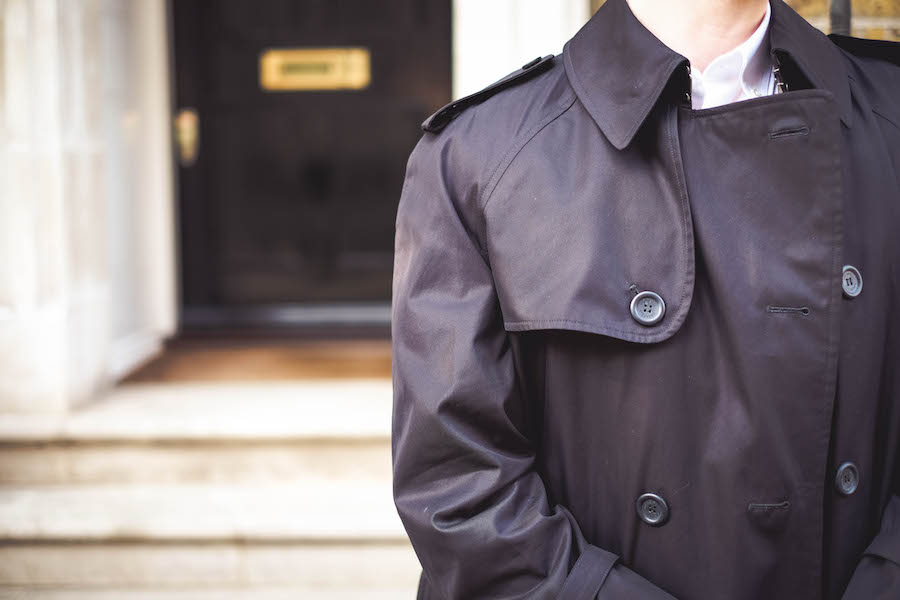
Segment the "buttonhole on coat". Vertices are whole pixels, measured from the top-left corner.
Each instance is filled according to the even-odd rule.
[[[772,534],[782,532],[787,528],[791,505],[790,501],[786,500],[778,503],[748,503],[748,516],[755,527],[762,531]]]
[[[794,127],[769,131],[769,136],[770,140],[774,140],[788,137],[801,135],[804,136],[808,135],[809,131],[808,127],[804,126],[800,127]]]
[[[784,510],[789,509],[791,505],[790,500],[777,503],[748,503],[748,511],[753,512],[764,512],[778,510]]]
[[[793,307],[771,306],[767,306],[767,312],[777,314],[799,314],[807,317],[810,313],[810,309],[807,307]]]

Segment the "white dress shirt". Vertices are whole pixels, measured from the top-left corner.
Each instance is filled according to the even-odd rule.
[[[775,81],[772,61],[769,52],[766,34],[770,20],[771,8],[767,2],[766,11],[761,23],[748,39],[735,48],[717,57],[702,72],[691,68],[691,100],[693,109],[709,108],[737,101],[775,93]]]

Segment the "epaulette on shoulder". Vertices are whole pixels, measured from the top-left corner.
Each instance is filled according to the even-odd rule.
[[[836,34],[829,34],[829,38],[839,47],[856,56],[882,59],[900,66],[900,42],[860,38]]]
[[[548,69],[551,65],[555,57],[551,54],[542,58],[538,57],[525,65],[520,69],[510,74],[480,91],[450,103],[439,110],[422,123],[422,129],[427,132],[438,133],[467,108],[482,103],[492,96],[508,88],[523,82]]]

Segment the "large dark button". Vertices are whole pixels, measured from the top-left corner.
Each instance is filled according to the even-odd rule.
[[[665,313],[666,308],[665,303],[660,295],[651,291],[644,291],[635,295],[630,305],[631,314],[635,321],[645,326],[651,326],[655,325],[661,321]]]
[[[859,472],[857,466],[852,462],[845,462],[838,468],[835,481],[837,490],[841,495],[848,496],[852,495],[857,490],[859,483]]]
[[[669,513],[669,509],[666,502],[661,496],[651,493],[645,493],[639,497],[636,503],[636,507],[639,518],[645,523],[655,527],[663,525],[668,519]]]
[[[842,289],[845,296],[849,298],[855,298],[862,292],[863,282],[860,271],[855,267],[851,265],[844,265],[842,273]]]

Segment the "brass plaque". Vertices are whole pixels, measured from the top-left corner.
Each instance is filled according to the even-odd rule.
[[[193,165],[196,161],[198,153],[199,139],[199,119],[196,109],[190,108],[180,109],[174,119],[175,127],[175,140],[179,162],[183,166],[188,167]]]
[[[367,87],[371,79],[371,60],[370,51],[365,48],[307,48],[303,49],[269,49],[260,55],[260,84],[263,89],[269,91],[359,90]]]

